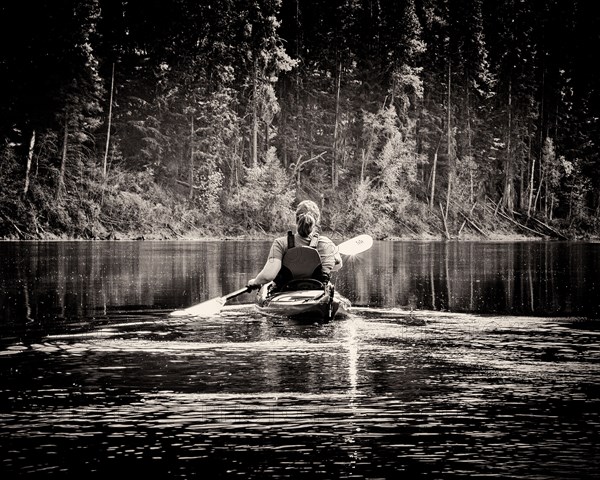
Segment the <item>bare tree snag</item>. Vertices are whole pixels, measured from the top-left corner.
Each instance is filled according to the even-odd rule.
[[[28,193],[30,182],[30,174],[33,155],[34,145],[35,147],[36,133],[34,129],[31,135],[29,147],[27,157],[26,166],[25,179],[25,183],[23,193],[24,197]]]
[[[112,117],[112,110],[114,87],[115,65],[113,61],[112,67],[111,84],[109,104],[108,122],[107,131],[107,135],[105,148],[105,152],[103,162],[103,177],[106,178],[107,172],[107,163],[110,141],[110,137]]]

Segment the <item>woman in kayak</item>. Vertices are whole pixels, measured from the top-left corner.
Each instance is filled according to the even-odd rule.
[[[272,245],[266,262],[260,273],[254,278],[248,282],[248,286],[260,286],[275,280],[282,269],[282,261],[291,244],[296,247],[305,246],[314,246],[319,254],[321,262],[321,268],[317,280],[328,281],[331,272],[338,270],[342,265],[342,259],[335,244],[329,238],[319,235],[320,210],[315,202],[308,200],[300,202],[296,210],[296,219],[297,233],[290,238],[291,235],[276,238]],[[279,278],[275,283],[280,283]]]

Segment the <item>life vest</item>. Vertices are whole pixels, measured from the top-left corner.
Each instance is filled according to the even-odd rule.
[[[309,245],[296,247],[295,240],[293,232],[288,231],[287,238],[287,244],[288,248],[282,259],[282,266],[275,280],[278,289],[283,289],[289,282],[303,279],[307,280],[312,279],[325,285],[329,280],[329,275],[324,273],[322,269],[321,257],[317,249],[320,235],[316,232],[312,234]]]

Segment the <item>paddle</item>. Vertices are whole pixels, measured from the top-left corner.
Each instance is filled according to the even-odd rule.
[[[338,250],[340,254],[347,256],[353,256],[363,252],[371,248],[373,244],[373,240],[371,236],[366,234],[363,234],[346,241],[338,245]]]
[[[217,315],[221,310],[227,301],[243,294],[259,288],[259,286],[247,286],[221,297],[214,298],[209,300],[184,309],[171,312],[170,316],[178,317],[183,316],[207,317]],[[345,256],[353,256],[363,252],[371,248],[373,241],[372,237],[366,234],[357,236],[338,245],[338,249],[339,253]]]
[[[182,310],[178,310],[171,313],[170,316],[200,316],[205,317],[217,315],[219,313],[226,302],[238,296],[249,292],[253,289],[259,286],[253,287],[247,286],[224,296],[215,298],[187,308]]]

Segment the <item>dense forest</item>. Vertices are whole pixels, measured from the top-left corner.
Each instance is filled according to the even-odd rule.
[[[591,238],[600,233],[600,72],[596,55],[600,48],[600,13],[593,2],[573,0],[203,0],[21,0],[0,5],[0,237],[19,239],[54,238],[165,238],[270,235],[290,229],[295,202],[310,197],[323,208],[323,230],[336,234],[369,233],[378,238],[493,238],[513,234],[555,238]]]

